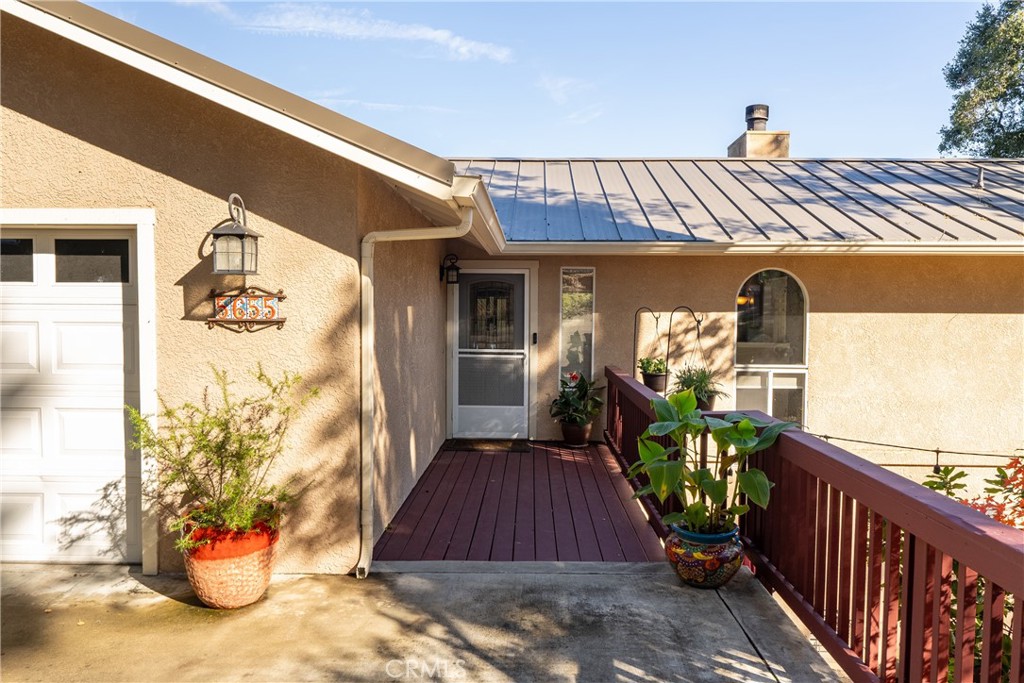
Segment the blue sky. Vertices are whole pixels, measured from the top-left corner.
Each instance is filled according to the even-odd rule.
[[[770,129],[791,130],[791,156],[934,158],[951,99],[941,74],[980,3],[793,2],[789,3],[490,3],[186,2],[89,2],[96,7],[434,153],[445,156],[584,157],[719,157],[744,128],[743,107],[759,101],[771,106]]]

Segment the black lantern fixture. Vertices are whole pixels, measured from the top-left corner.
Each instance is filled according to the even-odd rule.
[[[256,274],[258,265],[258,239],[261,235],[247,227],[245,206],[239,195],[232,192],[228,199],[228,205],[230,218],[208,232],[213,240],[213,274]]]
[[[459,282],[459,273],[461,269],[457,264],[458,258],[455,254],[447,254],[443,260],[440,269],[440,279],[448,285],[457,285]]]

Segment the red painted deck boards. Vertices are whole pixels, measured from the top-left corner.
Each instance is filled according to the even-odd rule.
[[[559,444],[534,443],[531,452],[439,451],[375,547],[375,560],[596,561],[658,562],[664,558],[658,539],[646,521],[613,457],[596,445],[572,450]]]

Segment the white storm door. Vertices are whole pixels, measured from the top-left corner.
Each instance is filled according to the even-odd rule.
[[[457,327],[454,372],[455,413],[454,420],[454,436],[476,438],[528,438],[529,374],[527,295],[527,272],[462,272],[456,295]]]
[[[6,561],[134,562],[141,560],[140,513],[140,466],[138,454],[126,448],[130,439],[124,405],[139,406],[137,286],[134,234],[125,231],[47,230],[4,230],[2,240],[3,284],[0,296],[0,341],[2,345],[0,427],[0,557]]]

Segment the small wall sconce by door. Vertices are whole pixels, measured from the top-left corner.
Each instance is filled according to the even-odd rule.
[[[443,260],[440,269],[440,279],[448,285],[457,285],[459,282],[459,273],[461,269],[457,265],[458,257],[454,254],[447,254]]]
[[[235,274],[248,275],[257,273],[258,261],[258,239],[261,235],[247,227],[245,206],[239,195],[232,192],[228,199],[229,218],[218,225],[208,232],[213,241],[213,273],[218,275],[225,274]]]

